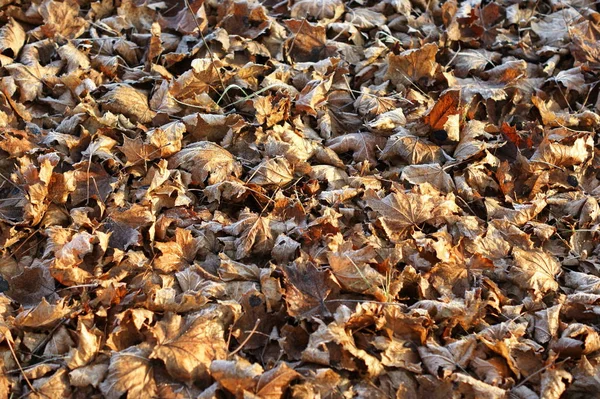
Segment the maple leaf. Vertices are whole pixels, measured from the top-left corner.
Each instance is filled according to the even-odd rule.
[[[184,317],[169,312],[152,330],[152,334],[158,343],[151,352],[150,358],[162,360],[171,376],[181,381],[188,382],[206,380],[211,364],[214,360],[222,360],[226,358],[228,353],[224,336],[226,327],[233,321],[233,313],[229,307],[221,305],[212,305],[197,313],[188,315]]]
[[[399,132],[389,137],[380,155],[380,159],[390,161],[397,157],[399,157],[410,165],[417,164],[442,163],[446,160],[440,147],[420,137],[412,135],[405,129],[400,129]]]
[[[274,237],[271,228],[271,218],[260,216],[246,209],[240,213],[238,221],[224,228],[226,233],[238,236],[236,240],[236,259],[241,259],[247,256],[252,252],[261,253],[270,252],[274,244]]]
[[[288,312],[291,316],[299,318],[310,318],[320,314],[328,315],[330,312],[327,306],[327,299],[337,288],[328,270],[319,271],[315,265],[304,255],[297,259],[291,264],[283,268],[285,279],[285,300],[288,307]]]
[[[180,101],[176,104],[182,105],[189,104],[194,105],[198,105],[202,104],[203,98],[200,94],[205,94],[215,84],[219,81],[219,76],[216,70],[216,66],[214,67],[208,62],[204,62],[200,62],[196,63],[196,68],[185,72],[170,84],[169,94]]]
[[[100,331],[96,329],[90,331],[84,324],[80,322],[78,328],[79,343],[77,348],[73,348],[70,352],[67,359],[67,366],[71,369],[79,368],[88,364],[97,354],[100,348],[100,344],[102,339],[102,335]]]
[[[146,92],[124,84],[118,84],[116,85],[108,86],[109,91],[101,97],[98,101],[102,108],[108,111],[119,114],[123,114],[133,119],[134,122],[149,123],[156,113],[150,109],[148,103],[148,96]]]
[[[63,242],[57,242],[56,248],[53,248],[54,258],[50,268],[52,276],[65,285],[73,285],[85,283],[92,277],[91,273],[83,268],[78,267],[83,265],[84,262],[83,257],[93,251],[96,237],[86,232],[82,232],[72,235]],[[61,232],[55,230],[50,234],[61,234]]]
[[[214,184],[227,179],[228,176],[233,175],[238,178],[242,171],[241,166],[231,153],[216,144],[206,141],[200,141],[187,146],[173,156],[169,158],[169,168],[180,168],[190,171],[194,180],[197,184],[203,184],[208,179],[208,184]]]
[[[473,71],[481,72],[485,69],[487,65],[496,63],[500,61],[502,56],[500,53],[493,51],[489,51],[485,49],[467,49],[458,52],[452,62],[456,76],[464,78]]]
[[[484,396],[491,399],[504,399],[507,395],[507,391],[499,387],[488,384],[477,379],[467,374],[458,372],[458,373],[453,374],[452,379],[458,386],[458,391],[463,395],[469,395],[473,397],[477,397]]]
[[[570,383],[572,381],[572,377],[571,373],[563,369],[557,368],[551,368],[543,373],[541,384],[541,397],[551,399],[558,399],[562,397],[567,387],[566,383]]]
[[[82,35],[87,25],[87,21],[79,16],[79,3],[72,1],[59,2],[52,0],[45,0],[41,5],[38,12],[42,17],[45,23],[40,27],[41,33],[47,37],[54,37],[58,35],[68,39],[72,39]]]
[[[388,56],[388,68],[385,79],[389,79],[394,85],[400,85],[409,86],[413,84],[419,84],[422,78],[425,79],[425,84],[428,84],[430,79],[436,75],[439,64],[436,62],[435,57],[438,51],[438,46],[433,43],[428,43],[418,49],[413,49],[407,50],[397,55],[390,53]]]
[[[335,320],[328,324],[316,319],[319,325],[318,329],[311,334],[308,346],[302,354],[302,360],[307,361],[311,361],[326,365],[329,365],[331,357],[330,351],[326,348],[328,343],[336,343],[353,356],[363,361],[370,376],[376,376],[383,372],[384,368],[380,361],[375,357],[363,350],[357,347],[355,340],[351,332],[347,329],[346,325],[353,313],[345,305],[341,305],[336,311],[334,316]]]
[[[200,239],[193,236],[191,231],[179,228],[177,228],[175,234],[175,240],[163,243],[159,242],[154,243],[156,247],[162,254],[154,262],[154,267],[159,270],[165,273],[173,271],[179,271],[193,262],[199,250],[202,243]]]
[[[104,380],[107,374],[108,370],[108,364],[99,363],[101,364],[94,364],[82,367],[72,370],[69,374],[69,381],[73,386],[78,387],[86,387],[91,385],[95,388],[98,388],[99,384]]]
[[[50,376],[48,377],[40,378],[33,382],[33,391],[28,396],[33,398],[40,399],[51,397],[67,397],[71,396],[72,392],[68,377],[68,373],[65,368],[61,368]]]
[[[258,363],[251,363],[243,358],[236,361],[218,360],[213,361],[210,367],[211,375],[218,381],[220,385],[233,394],[237,396],[246,395],[246,392],[252,392],[256,384],[256,379],[263,373],[263,369]]]
[[[283,397],[291,382],[296,379],[301,377],[301,375],[290,367],[285,363],[283,362],[270,370],[263,373],[258,379],[255,390],[257,396],[267,399],[279,399]]]
[[[455,186],[454,182],[448,173],[438,164],[425,164],[423,165],[410,165],[404,168],[401,175],[401,178],[406,180],[412,184],[419,184],[428,183],[440,191],[446,193],[455,191]]]
[[[315,62],[326,58],[332,54],[332,49],[327,46],[326,41],[326,30],[324,26],[315,25],[305,20],[287,20],[285,23],[292,33],[292,37],[286,41],[287,52],[295,62]]]
[[[266,159],[250,171],[250,176],[252,176],[250,183],[261,185],[270,185],[283,186],[293,180],[293,167],[287,159],[281,158],[272,158],[270,159]]]
[[[145,344],[141,346],[133,346],[125,350],[112,353],[107,377],[99,386],[100,390],[107,399],[117,399],[126,393],[134,397],[154,397],[157,393],[157,387],[154,376],[154,369],[148,356],[150,352]]]
[[[559,285],[555,278],[557,274],[561,271],[560,265],[554,257],[541,250],[524,250],[516,247],[512,249],[515,262],[515,268],[512,277],[517,285],[527,289],[531,289],[536,297],[558,289]]]
[[[231,34],[234,34],[253,39],[264,33],[270,24],[270,18],[267,14],[267,10],[262,5],[258,4],[243,2],[233,2],[225,4],[224,16],[218,25]]]
[[[429,371],[432,374],[443,379],[448,378],[457,367],[464,368],[470,360],[476,345],[476,341],[472,335],[467,338],[457,341],[447,347],[443,347],[433,341],[427,342],[426,345],[418,348],[418,352],[425,366]]]
[[[9,280],[9,289],[6,293],[9,297],[17,301],[26,306],[31,306],[36,305],[45,297],[49,299],[57,299],[54,294],[55,290],[55,283],[51,275],[47,263],[35,262],[30,266],[24,268],[21,273],[11,277]]]
[[[432,109],[424,118],[424,122],[430,126],[433,131],[443,130],[447,132],[447,139],[454,141],[459,141],[459,123],[456,122],[460,115],[460,92],[456,90],[450,90],[442,94]]]
[[[36,59],[31,65],[27,65],[19,63],[14,63],[5,66],[5,67],[18,87],[20,94],[19,98],[21,102],[33,101],[34,100],[42,95],[45,81],[51,76],[55,75],[59,70],[59,66],[51,64],[43,67]]]
[[[469,121],[465,127],[465,128],[459,143],[454,151],[454,157],[458,160],[466,160],[479,154],[486,149],[499,147],[503,145],[503,143],[491,143],[478,140],[478,138],[486,136],[485,129],[487,125],[485,123],[478,121]]]
[[[387,81],[380,85],[361,88],[361,93],[356,100],[354,104],[360,115],[364,115],[368,117],[374,117],[387,112],[390,112],[395,109],[397,104],[396,100],[385,95],[388,84]]]
[[[140,165],[145,165],[145,163],[157,158],[160,157],[160,150],[153,145],[144,143],[144,140],[139,136],[134,139],[131,139],[126,136],[123,136],[123,145],[118,148],[126,156],[126,162],[125,166]]]
[[[69,306],[65,304],[65,300],[64,298],[54,304],[49,304],[44,297],[38,305],[31,309],[20,312],[15,319],[15,325],[19,327],[34,327],[38,328],[51,327],[61,319],[72,312],[72,310]]]
[[[182,141],[183,135],[186,131],[185,124],[179,121],[175,121],[162,126],[160,128],[154,129],[146,133],[148,143],[158,149],[161,158],[168,157],[180,151],[182,147]]]
[[[295,2],[290,11],[291,17],[295,19],[299,19],[306,18],[310,16],[316,20],[337,20],[344,13],[344,6],[341,0],[301,0],[296,2]]]
[[[424,195],[413,192],[406,193],[402,191],[397,191],[381,199],[376,195],[374,191],[370,190],[365,193],[365,197],[367,205],[381,216],[380,220],[386,232],[391,239],[395,241],[399,241],[403,239],[407,232],[414,228],[427,222],[433,221],[436,217],[446,215],[457,211],[457,207],[451,197]]]
[[[565,8],[546,16],[541,21],[532,21],[531,26],[532,30],[538,35],[543,43],[549,45],[560,45],[568,38],[569,32],[569,27],[573,22],[581,17],[581,15],[577,10],[569,8]]]
[[[550,141],[547,138],[542,141],[530,159],[533,162],[542,162],[548,164],[566,167],[582,163],[588,159],[591,149],[591,143],[589,139],[582,137],[576,139],[572,145],[567,145]]]
[[[393,130],[400,126],[404,126],[407,121],[404,113],[401,108],[399,108],[394,110],[388,111],[378,115],[375,119],[368,123],[368,128],[381,131]]]
[[[241,116],[236,114],[221,115],[194,113],[184,117],[182,120],[186,127],[186,131],[190,133],[196,140],[204,140],[214,142],[219,142],[230,132],[238,132],[247,124]]]
[[[377,136],[370,133],[350,133],[331,139],[326,143],[329,148],[340,154],[351,151],[353,155],[354,160],[358,162],[367,161],[374,165],[377,164],[376,152],[383,147],[386,141],[385,137]]]
[[[376,255],[376,251],[373,247],[367,246],[358,250],[354,250],[351,243],[346,242],[334,252],[328,253],[327,256],[333,274],[345,290],[376,296],[377,300],[384,301],[388,299],[382,288],[385,282],[385,277],[370,266],[368,262],[373,262]]]

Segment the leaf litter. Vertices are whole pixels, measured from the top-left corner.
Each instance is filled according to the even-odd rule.
[[[600,205],[600,164],[596,158],[600,123],[598,5],[591,1],[387,1],[113,0],[8,0],[0,6],[0,397],[323,398],[592,398],[600,389]]]

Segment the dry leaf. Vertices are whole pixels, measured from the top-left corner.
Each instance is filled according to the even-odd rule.
[[[169,159],[169,168],[180,168],[190,171],[194,180],[197,184],[203,184],[208,179],[208,184],[214,184],[227,179],[228,176],[233,175],[237,177],[241,174],[241,166],[229,152],[216,144],[206,141],[202,141],[188,145]]]
[[[232,322],[233,314],[227,306],[213,305],[197,313],[188,315],[184,317],[170,313],[152,329],[152,334],[157,342],[149,357],[153,359],[158,359],[163,361],[170,375],[174,378],[184,382],[207,380],[212,361],[226,358],[227,352],[225,337],[225,328]]]

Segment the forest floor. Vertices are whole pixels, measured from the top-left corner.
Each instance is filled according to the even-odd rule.
[[[493,1],[383,0],[226,0],[0,0],[0,398],[352,398],[444,399],[449,398],[523,399],[596,398],[600,390],[600,149],[600,17],[597,2],[582,0]]]

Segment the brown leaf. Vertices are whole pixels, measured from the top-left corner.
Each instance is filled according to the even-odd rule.
[[[16,317],[14,322],[17,327],[51,328],[64,317],[70,314],[72,311],[71,307],[65,304],[65,299],[63,298],[55,304],[49,304],[44,297],[42,301],[34,308],[20,312]]]
[[[281,399],[284,395],[291,382],[296,379],[301,377],[301,375],[286,364],[282,362],[276,367],[263,373],[258,379],[256,386],[256,395],[263,399]]]
[[[339,154],[352,151],[353,155],[353,159],[357,162],[368,161],[373,165],[377,164],[376,152],[384,146],[386,138],[369,133],[350,133],[332,139],[327,142],[327,146]]]
[[[407,130],[401,128],[399,132],[389,137],[380,155],[380,159],[388,161],[392,161],[395,157],[399,157],[405,162],[411,165],[418,164],[443,163],[446,160],[440,147],[420,137],[413,135]]]
[[[192,172],[192,177],[196,184],[202,185],[208,178],[208,184],[214,184],[226,180],[228,176],[233,175],[238,178],[242,171],[242,167],[235,159],[231,153],[216,144],[206,141],[200,141],[187,146],[169,159],[169,168],[180,168]]]
[[[350,331],[345,327],[353,313],[345,305],[341,305],[337,310],[334,316],[335,320],[328,325],[317,319],[319,326],[317,330],[311,334],[308,346],[302,355],[302,360],[330,366],[331,354],[327,344],[331,343],[335,343],[340,346],[354,357],[359,359],[365,364],[369,376],[374,377],[379,375],[384,371],[384,367],[376,357],[357,347],[352,331]]]
[[[41,378],[34,381],[33,386],[34,390],[27,396],[36,399],[42,399],[50,397],[54,398],[65,397],[70,397],[72,393],[71,387],[69,382],[67,370],[65,368],[61,368],[49,377]]]
[[[263,372],[263,368],[258,363],[251,363],[245,359],[241,358],[235,361],[221,360],[215,360],[211,363],[210,368],[211,374],[216,381],[228,391],[238,397],[246,397],[246,391],[253,392],[256,384],[256,381]]]
[[[163,254],[158,256],[154,263],[154,267],[162,272],[167,273],[174,271],[179,271],[191,264],[194,260],[199,250],[202,243],[201,239],[193,236],[191,231],[185,229],[177,228],[175,234],[175,240],[164,243],[160,242],[155,243],[156,248]]]
[[[300,20],[309,17],[311,17],[316,20],[336,20],[344,13],[344,6],[341,0],[321,0],[317,1],[311,0],[300,0],[295,2],[290,11],[292,18]]]
[[[427,164],[423,165],[411,165],[404,168],[401,175],[401,178],[406,180],[410,183],[416,185],[424,183],[429,183],[438,190],[443,193],[451,192],[455,190],[455,186],[454,182],[448,173],[438,164]]]
[[[241,259],[253,252],[258,253],[267,253],[272,250],[274,243],[274,237],[271,228],[271,218],[260,216],[246,209],[239,214],[239,219],[237,222],[225,227],[224,232],[238,236],[236,240],[236,259]]]
[[[72,348],[67,359],[67,367],[72,370],[81,367],[85,366],[92,361],[99,351],[102,338],[102,333],[97,329],[89,330],[80,320],[78,327],[78,332],[79,342],[77,348]]]
[[[336,286],[331,277],[330,272],[326,270],[320,271],[314,263],[302,256],[291,264],[283,268],[285,279],[285,300],[288,307],[288,314],[293,317],[300,318],[310,318],[322,314],[326,315],[330,314],[327,306],[327,300],[331,293],[336,291]]]
[[[135,397],[152,397],[156,396],[157,388],[154,376],[154,370],[148,357],[149,351],[146,347],[133,346],[123,351],[112,353],[107,377],[99,386],[100,390],[107,399],[117,399],[126,393],[130,396]]]
[[[145,91],[123,84],[117,84],[110,87],[109,91],[100,98],[98,102],[104,110],[119,114],[123,114],[130,118],[135,122],[145,123],[149,123],[155,115],[155,112],[150,109],[148,103],[148,95]]]
[[[531,162],[542,162],[547,164],[566,167],[584,163],[590,157],[591,149],[590,142],[587,138],[580,137],[571,145],[565,145],[560,143],[552,142],[546,138],[540,144],[531,158]]]
[[[250,183],[256,184],[262,186],[270,186],[268,185],[282,186],[292,181],[294,169],[288,160],[283,158],[273,158],[269,159],[266,159],[249,172],[252,177]]]
[[[557,399],[561,398],[567,387],[566,383],[570,383],[573,377],[571,373],[563,369],[552,368],[542,373],[541,384],[541,397],[549,399]]]
[[[386,301],[389,299],[383,289],[385,282],[385,276],[380,273],[368,264],[374,262],[376,254],[375,248],[368,246],[355,250],[350,242],[346,242],[338,248],[336,252],[331,252],[327,254],[327,258],[334,276],[339,282],[344,290],[369,295],[373,295],[378,301]]]
[[[436,74],[439,66],[435,59],[439,47],[433,43],[428,43],[420,48],[407,50],[397,55],[390,53],[388,56],[388,68],[385,79],[389,79],[394,85],[402,85],[408,87],[414,84],[423,84],[428,85],[430,81]]]
[[[446,129],[446,124],[449,118],[460,113],[459,111],[460,99],[460,92],[455,90],[451,90],[444,93],[438,100],[434,106],[424,119],[425,123],[429,125],[432,130],[441,130]]]
[[[513,250],[513,255],[515,262],[515,269],[513,270],[512,277],[516,283],[523,288],[532,290],[535,296],[539,298],[543,294],[557,290],[559,286],[555,278],[557,274],[561,271],[560,263],[554,257],[541,250],[524,250],[515,247]]]
[[[10,18],[8,23],[3,26],[0,30],[0,53],[14,59],[18,56],[19,52],[25,43],[25,32],[22,26],[12,18]]]
[[[225,329],[233,321],[233,313],[229,307],[220,305],[211,305],[198,313],[190,314],[184,317],[170,313],[152,329],[152,334],[157,342],[149,358],[162,360],[171,376],[176,379],[187,382],[208,380],[208,369],[214,360],[225,359],[228,353],[225,338]]]
[[[455,212],[457,207],[452,198],[439,195],[433,196],[428,194],[424,195],[413,192],[406,193],[402,191],[397,191],[381,199],[372,191],[367,191],[365,194],[367,205],[381,216],[380,220],[389,237],[395,241],[401,241],[411,229],[424,223],[433,221],[436,217]]]
[[[288,20],[284,22],[293,35],[286,42],[287,51],[291,59],[296,62],[316,62],[332,55],[332,49],[326,45],[326,30],[324,26],[315,25],[305,20]]]

